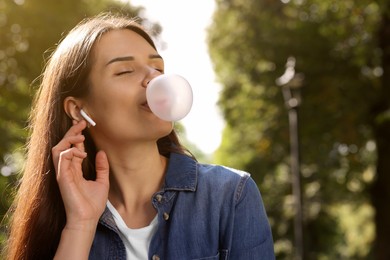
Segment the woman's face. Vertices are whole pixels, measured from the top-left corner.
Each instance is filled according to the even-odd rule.
[[[95,44],[92,51],[92,66],[89,78],[90,86],[90,91],[83,108],[98,125],[89,129],[96,142],[104,141],[124,143],[137,141],[155,141],[171,132],[173,124],[157,118],[150,110],[146,102],[146,89],[149,81],[164,72],[164,62],[155,49],[140,35],[130,30],[124,29],[107,32]]]

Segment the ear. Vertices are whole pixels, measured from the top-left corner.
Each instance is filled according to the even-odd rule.
[[[82,104],[81,100],[78,99],[71,96],[69,96],[65,98],[64,103],[64,109],[67,115],[72,119],[78,121],[82,120],[81,113],[80,115],[80,110],[82,106]]]

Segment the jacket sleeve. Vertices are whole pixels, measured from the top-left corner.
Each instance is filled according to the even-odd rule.
[[[242,178],[235,195],[236,204],[235,208],[231,246],[229,254],[229,259],[242,260],[240,259],[251,260],[275,260],[272,234],[267,215],[262,200],[260,192],[256,184],[252,178],[248,176]]]

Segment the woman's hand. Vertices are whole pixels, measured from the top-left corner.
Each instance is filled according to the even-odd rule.
[[[57,180],[66,211],[67,220],[65,230],[95,232],[96,226],[99,219],[105,208],[108,197],[109,183],[109,166],[106,154],[102,151],[98,152],[96,156],[96,181],[87,180],[83,177],[82,168],[82,162],[87,156],[84,147],[84,143],[85,138],[82,134],[82,130],[88,125],[83,119],[79,122],[74,121],[72,126],[68,131],[63,138],[52,150],[53,160],[57,176]]]

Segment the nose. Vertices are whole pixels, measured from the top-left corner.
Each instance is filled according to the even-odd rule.
[[[150,71],[146,74],[146,75],[142,83],[142,85],[144,88],[148,88],[147,87],[151,80],[158,76],[162,74],[162,73],[154,69]]]
[[[147,88],[147,87],[149,84],[151,80],[149,77],[146,77],[144,81],[143,82],[142,86],[145,88]]]

